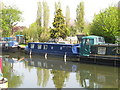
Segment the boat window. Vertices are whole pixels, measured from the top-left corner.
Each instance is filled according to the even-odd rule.
[[[82,43],[85,44],[86,39],[82,39]]]
[[[86,41],[86,45],[90,45],[90,40],[88,38]]]
[[[38,45],[38,49],[42,49],[42,45]]]
[[[48,45],[44,45],[44,49],[45,51],[48,47]]]
[[[62,47],[60,47],[60,50],[62,50]]]
[[[8,44],[8,43],[6,43],[5,45],[7,48]]]
[[[99,42],[104,42],[104,38],[98,38]]]
[[[31,44],[31,48],[34,48],[34,44]]]
[[[51,46],[51,49],[53,49],[53,46]]]

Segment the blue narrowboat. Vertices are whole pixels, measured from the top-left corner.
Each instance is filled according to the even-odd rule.
[[[15,38],[11,37],[5,37],[1,39],[0,44],[0,50],[4,52],[4,51],[7,52],[7,51],[14,52],[18,50],[18,42],[13,39]]]
[[[32,43],[28,43],[28,45],[25,50],[26,50],[27,53],[34,54],[34,53],[39,54],[47,54],[56,55],[60,55],[73,56],[74,57],[75,56],[79,56],[79,52],[78,54],[80,45],[78,44],[64,44],[50,43],[44,43],[30,42]]]
[[[115,44],[105,43],[105,42],[104,38],[100,36],[96,36],[92,35],[93,36],[85,36],[81,38],[81,43],[79,44],[59,44],[53,43],[55,44],[51,43],[38,43],[34,42],[28,43],[28,45],[25,50],[26,50],[27,53],[31,54],[36,53],[41,54],[39,53],[43,53],[47,55],[47,54],[51,54],[55,56],[58,55],[62,55],[78,57],[81,59],[79,61],[81,62],[97,64],[108,64],[116,66],[120,66],[120,44]]]

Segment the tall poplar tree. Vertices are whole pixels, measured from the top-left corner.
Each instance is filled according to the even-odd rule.
[[[46,41],[48,39],[49,35],[48,36],[49,32],[49,28],[48,30],[49,22],[49,11],[50,13],[49,6],[48,7],[47,2],[43,1],[45,2],[40,3],[42,2],[38,2],[38,6],[37,15],[37,21],[36,19],[37,26],[37,30],[38,34],[37,34],[39,42],[40,41]],[[43,37],[46,36],[46,38]]]
[[[53,14],[56,14],[56,11],[59,9],[61,9],[61,3],[60,2],[56,3],[55,1],[55,13]]]
[[[47,30],[49,23],[49,7],[46,2],[43,2],[43,28],[44,26]]]
[[[77,33],[82,32],[84,28],[84,2],[79,2],[81,3],[77,6],[76,13],[76,19],[75,22],[76,20],[76,25]]]
[[[42,6],[41,2],[36,3],[38,4],[37,16],[37,20],[35,21],[37,21],[37,25],[41,27],[42,25]]]
[[[37,16],[36,22],[37,24],[36,23],[37,27],[36,25],[37,29],[37,36],[36,34],[38,41],[42,40],[40,39],[42,32],[42,4],[43,3],[39,2],[36,4],[38,5]]]
[[[66,26],[68,27],[70,23],[70,10],[68,5],[66,8]]]

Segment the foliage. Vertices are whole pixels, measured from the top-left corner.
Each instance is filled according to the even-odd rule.
[[[66,26],[69,27],[70,23],[70,9],[68,5],[66,8],[66,16],[65,20],[66,22]]]
[[[69,72],[63,71],[57,70],[59,71],[55,70],[52,70],[51,73],[53,76],[53,78],[52,78],[55,85],[55,88],[62,88],[66,85],[64,84],[67,79],[69,78],[70,74]]]
[[[17,75],[15,75],[17,74],[13,72],[13,69],[10,63],[6,62],[3,62],[3,70],[4,78],[5,76],[8,80],[8,87],[10,88],[14,88],[12,87],[17,88],[22,82],[22,77]]]
[[[70,34],[70,36],[76,36],[77,31],[75,27],[76,26],[72,26],[68,27]]]
[[[53,24],[54,29],[53,27],[50,31],[51,36],[50,34],[51,39],[52,38],[56,38],[60,37],[64,39],[65,38],[66,38],[69,33],[68,29],[66,27],[64,17],[62,13],[62,10],[60,9],[59,8],[56,12],[56,13]]]
[[[41,27],[42,25],[42,6],[41,2],[38,2],[38,6],[37,15],[37,20],[36,21],[38,26]]]
[[[78,33],[82,32],[84,28],[84,3],[83,2],[79,2],[81,3],[77,6],[76,13],[76,19],[75,23],[76,21],[76,25],[77,33]]]
[[[37,24],[33,27],[36,27],[36,30],[33,31],[37,33],[35,33],[36,35],[36,40],[39,41],[48,41],[50,34],[49,36],[49,31],[48,27],[49,23],[49,7],[46,2],[41,2],[43,3],[39,2],[38,1],[38,6],[37,15],[37,19],[35,23]]]
[[[90,31],[91,25],[90,23],[85,23],[83,33],[86,35],[90,35]]]
[[[118,31],[120,28],[118,25],[118,23],[120,20],[120,18],[118,18],[118,8],[116,7],[110,7],[108,8],[103,11],[102,11],[97,15],[95,15],[93,22],[91,26],[90,33],[91,34],[97,35],[105,37],[106,42],[111,43],[115,43],[115,36],[119,34],[120,32]]]
[[[13,34],[13,29],[12,31],[13,26],[15,26],[19,20],[20,22],[21,20],[21,16],[19,16],[23,13],[22,12],[18,10],[18,9],[14,7],[9,6],[4,8],[0,11],[1,13],[0,21],[1,25],[1,29],[3,30],[3,36],[6,37],[11,35],[9,34]]]
[[[55,1],[55,13],[56,15],[56,11],[59,9],[61,9],[61,3],[60,2],[56,3]]]
[[[43,26],[46,30],[48,28],[49,22],[49,7],[46,2],[43,2]]]

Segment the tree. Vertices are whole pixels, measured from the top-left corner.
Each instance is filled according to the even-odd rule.
[[[48,29],[49,23],[49,11],[50,13],[49,7],[46,2],[41,2],[43,3],[39,2],[38,3],[38,8],[37,13],[37,17],[36,22],[37,24],[36,28],[37,26],[37,35],[38,41],[47,41],[49,38],[49,27]],[[46,38],[43,37],[46,36]]]
[[[56,13],[53,24],[54,29],[53,27],[50,31],[51,36],[50,34],[51,39],[52,38],[56,38],[60,37],[64,39],[65,38],[66,38],[69,33],[67,28],[66,28],[64,16],[63,16],[61,8],[60,10],[59,8],[56,12]]]
[[[55,13],[53,14],[56,14],[56,11],[59,9],[61,9],[61,3],[60,2],[56,3],[55,1]]]
[[[9,35],[13,34],[13,29],[12,29],[16,24],[17,26],[17,22],[21,21],[21,16],[19,16],[23,13],[17,9],[17,8],[9,6],[10,7],[7,7],[1,10],[1,20],[0,18],[1,27],[3,31],[3,35],[4,37],[7,36],[11,36]]]
[[[66,21],[66,26],[68,27],[70,23],[70,10],[68,5],[66,8],[66,19],[65,17]]]
[[[42,14],[43,14],[42,11],[42,3],[40,2],[38,2],[38,4],[37,17],[36,21],[37,27],[36,25],[37,29],[37,34],[38,38],[37,36],[39,42],[40,40],[41,42],[41,37],[40,39],[42,32],[42,17],[43,19]]]
[[[52,70],[51,73],[53,76],[52,78],[55,86],[55,88],[60,88],[60,89],[64,87],[66,85],[64,84],[67,79],[69,78],[70,74],[70,73],[66,71],[56,70]]]
[[[38,27],[41,27],[42,25],[42,6],[41,2],[38,2],[38,6],[37,15],[37,20],[36,20]]]
[[[49,22],[49,11],[50,13],[49,7],[46,2],[43,2],[43,25],[41,37],[41,40],[46,41],[48,41],[50,35],[49,34],[49,28],[48,30]],[[47,38],[44,38],[45,37]]]
[[[4,9],[5,7],[4,3],[0,1],[0,10]]]
[[[47,29],[49,24],[49,7],[46,2],[43,2],[43,28],[44,26],[46,30]]]
[[[75,19],[76,25],[77,33],[82,32],[84,28],[84,2],[79,2],[81,3],[77,6],[76,13],[76,21]]]
[[[120,18],[118,18],[118,8],[116,7],[110,7],[106,9],[102,11],[101,10],[99,14],[95,15],[93,22],[91,26],[90,33],[91,34],[97,35],[105,37],[106,42],[111,43],[115,43],[115,39],[116,41],[115,36],[119,33],[120,33],[118,30],[120,29],[119,25],[118,27],[119,24],[118,24],[120,20]]]

